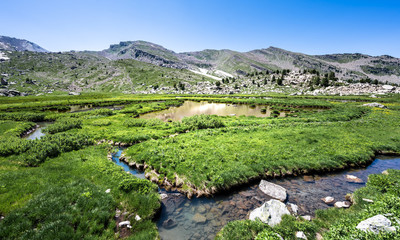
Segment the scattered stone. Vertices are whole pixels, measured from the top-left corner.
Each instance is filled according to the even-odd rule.
[[[354,183],[364,183],[361,179],[353,175],[346,175],[346,178],[347,182]]]
[[[273,199],[269,200],[271,201],[265,202],[261,207],[254,209],[256,210],[251,211],[249,218],[250,220],[255,221],[257,218],[271,226],[275,226],[275,225],[280,223],[283,215],[290,215],[290,213],[287,208],[285,204],[277,200]]]
[[[171,229],[177,226],[178,225],[175,221],[171,219],[168,219],[164,221],[162,225],[165,229]]]
[[[138,215],[136,215],[135,218],[136,221],[140,221],[141,219],[142,218]]]
[[[296,233],[296,238],[305,239],[307,239],[306,235],[303,233],[305,232],[299,231],[297,232]]]
[[[123,221],[119,223],[119,227],[123,227],[127,226],[131,224],[130,221]]]
[[[309,215],[300,216],[303,218],[303,219],[307,221],[311,221],[312,219],[313,218]]]
[[[381,174],[385,175],[389,175],[389,172],[386,170],[385,170],[381,172],[383,173]]]
[[[356,228],[366,232],[371,231],[369,232],[373,232],[377,234],[381,231],[392,232],[396,231],[396,227],[391,226],[391,222],[389,219],[382,215],[377,215],[373,217],[372,217],[360,222],[357,226]]]
[[[299,207],[295,204],[291,203],[288,203],[287,206],[288,206],[288,210],[293,214],[291,215],[297,215]]]
[[[203,224],[207,221],[206,217],[198,213],[197,213],[193,216],[192,220],[197,223],[202,224]]]
[[[104,192],[106,193],[110,193],[111,189],[108,189]]]
[[[321,198],[322,201],[327,204],[332,204],[333,203],[335,199],[333,197],[329,196],[328,196],[324,198]]]
[[[168,195],[164,193],[162,193],[160,194],[161,200],[167,199],[165,198],[168,198]]]
[[[280,186],[270,182],[263,180],[262,179],[259,185],[260,190],[267,195],[268,195],[281,201],[285,201],[287,197],[287,194],[286,189]]]
[[[76,92],[69,92],[69,95],[72,95],[77,96],[81,94],[77,92]]]
[[[373,203],[374,201],[370,199],[364,198],[362,198],[362,200],[369,203]]]
[[[339,201],[337,202],[333,205],[337,208],[349,208],[351,205],[349,201]]]
[[[386,106],[379,103],[373,102],[375,103],[371,103],[363,104],[363,106],[373,107],[384,108],[388,108]]]

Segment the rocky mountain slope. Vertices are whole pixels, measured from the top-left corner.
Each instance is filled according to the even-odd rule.
[[[376,79],[381,82],[400,83],[400,59],[387,56],[372,56],[360,54],[340,54],[318,55],[310,55],[292,52],[273,47],[245,52],[240,52],[229,50],[206,50],[195,52],[176,53],[161,46],[151,43],[143,41],[134,41],[132,42],[122,42],[118,44],[111,45],[109,49],[94,53],[112,59],[133,59],[161,66],[182,69],[189,69],[201,74],[208,74],[221,78],[231,76],[242,76],[253,72],[269,70],[277,70],[288,69],[292,70],[315,69],[323,73],[334,72],[338,78],[345,80],[359,80],[365,78]]]
[[[15,39],[7,41],[7,49],[0,50],[0,95],[7,96],[48,93],[55,91],[115,91],[129,93],[230,94],[238,93],[253,94],[275,92],[281,92],[289,94],[379,94],[400,92],[400,88],[396,87],[400,81],[400,59],[387,56],[374,57],[361,54],[336,54],[315,56],[292,52],[272,47],[243,53],[230,50],[205,50],[196,52],[176,53],[159,45],[142,41],[122,42],[102,51],[67,52],[51,53],[28,41]],[[33,49],[38,51],[22,51],[21,49]],[[1,39],[13,39],[7,37]]]
[[[47,50],[43,48],[36,44],[26,40],[20,39],[4,36],[0,36],[0,50],[15,51],[24,51],[43,52],[48,52]]]

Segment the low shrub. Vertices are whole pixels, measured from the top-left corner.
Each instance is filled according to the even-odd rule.
[[[223,122],[216,116],[210,115],[195,115],[195,116],[183,118],[181,124],[184,128],[186,130],[195,130],[199,129],[216,128],[220,128],[225,126]]]
[[[56,120],[56,122],[48,126],[47,128],[43,129],[43,132],[52,134],[65,131],[76,128],[81,128],[82,125],[82,121],[78,119],[68,118],[64,118],[66,119],[60,119]]]
[[[52,158],[57,156],[61,153],[80,149],[86,146],[93,144],[93,140],[86,135],[82,134],[60,133],[59,134],[47,135],[37,140],[29,141],[28,150],[19,156],[20,160],[24,162],[29,166],[36,166],[43,162],[48,158]]]
[[[136,177],[132,177],[122,180],[119,184],[119,188],[124,191],[126,192],[130,192],[133,191],[138,192],[142,194],[149,193],[157,190],[157,186],[151,182],[145,179],[141,179]]]

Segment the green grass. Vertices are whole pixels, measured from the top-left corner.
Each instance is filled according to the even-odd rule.
[[[105,157],[110,150],[109,146],[93,144],[101,140],[135,144],[126,151],[129,162],[146,163],[149,167],[146,171],[155,170],[159,175],[159,184],[167,181],[187,193],[212,193],[246,183],[251,179],[269,176],[296,174],[345,168],[366,163],[379,151],[400,152],[400,101],[397,95],[374,99],[364,96],[342,97],[338,96],[322,97],[286,96],[277,94],[252,96],[248,95],[221,96],[203,95],[131,95],[100,93],[89,93],[73,96],[57,93],[52,95],[9,98],[0,98],[0,214],[6,217],[0,224],[1,233],[12,238],[22,231],[27,233],[20,238],[56,238],[64,233],[72,238],[114,238],[115,224],[113,217],[115,207],[138,215],[144,220],[136,221],[131,217],[132,227],[130,239],[155,239],[158,235],[153,219],[161,204],[156,185],[147,180],[138,179],[126,173]],[[275,111],[288,113],[286,118],[268,118],[202,115],[185,118],[180,122],[164,122],[154,119],[139,119],[138,115],[181,105],[185,100],[220,102],[234,104],[251,104],[269,106]],[[270,228],[249,221],[230,223],[226,229],[237,228],[240,233],[229,230],[226,236],[221,235],[222,239],[240,238],[247,239],[273,237],[273,231],[277,231],[288,240],[294,229],[303,229],[309,238],[322,227],[332,228],[332,239],[341,233],[336,217],[340,212],[328,212],[320,214],[321,223],[296,222],[292,217],[283,219],[288,228]],[[47,130],[50,134],[38,140],[20,139],[21,133],[34,126],[34,121],[52,121]],[[69,109],[73,105],[98,107],[124,105],[122,110],[100,109],[73,113],[57,111]],[[50,202],[66,203],[54,208],[56,215],[49,214],[50,209],[45,205],[32,209],[39,202],[46,202],[46,198]],[[384,103],[390,108],[384,109],[362,107],[362,103],[376,100]],[[81,200],[99,210],[91,213],[82,204],[74,210],[73,205]],[[391,183],[381,184],[387,180],[380,179],[376,185],[388,186],[385,192],[390,192]],[[393,202],[393,198],[382,199],[382,208]],[[58,236],[50,229],[59,227],[63,223]],[[87,223],[83,219],[99,219]],[[108,195],[103,192],[109,188],[112,192]],[[343,102],[339,100],[351,100],[355,102]],[[22,221],[23,216],[32,216]],[[374,194],[369,190],[364,194]],[[39,229],[35,233],[32,228]]]
[[[128,149],[127,153],[133,161],[150,165],[157,171],[165,175],[172,176],[176,173],[188,185],[200,190],[224,189],[241,184],[255,177],[281,175],[314,171],[323,171],[344,168],[350,164],[357,164],[369,161],[378,150],[382,150],[400,152],[399,124],[400,113],[392,111],[383,111],[375,110],[363,117],[350,121],[341,121],[325,122],[326,116],[316,114],[316,119],[305,119],[259,120],[264,125],[241,126],[235,122],[235,126],[222,128],[193,131],[170,138],[147,141],[136,145]],[[173,177],[169,182],[176,182]],[[330,119],[336,120],[333,114]]]
[[[31,231],[31,224],[39,224],[38,238],[45,238],[49,233],[46,229],[61,223],[65,223],[63,230],[70,237],[81,238],[82,234],[87,238],[91,237],[108,239],[114,236],[115,223],[112,219],[115,212],[115,206],[122,210],[138,214],[143,220],[137,222],[131,218],[134,233],[143,234],[149,238],[157,237],[156,225],[151,221],[160,204],[156,186],[147,180],[138,180],[133,176],[127,173],[106,158],[108,150],[105,146],[94,146],[77,151],[62,154],[58,157],[49,160],[34,168],[22,166],[17,157],[0,158],[0,214],[7,216],[0,224],[0,229],[6,229],[4,234],[11,238],[17,234]],[[83,197],[89,197],[84,204],[94,208],[72,209],[65,206],[54,205],[54,209],[45,207],[54,202],[75,202]],[[120,189],[121,182],[133,179],[133,188],[128,191]],[[36,217],[39,212],[41,217],[35,218],[35,222],[28,223],[25,221],[33,221],[22,216],[32,214]],[[68,226],[75,226],[78,221],[82,223],[84,228],[71,230]],[[31,208],[37,205],[37,201],[45,204],[43,208]],[[104,191],[111,188],[111,196],[105,196]],[[30,239],[30,234],[20,239]],[[63,195],[59,193],[67,191],[71,193]],[[75,190],[74,181],[78,186]],[[92,216],[95,221],[89,221]],[[96,216],[102,216],[99,220]],[[48,235],[51,236],[60,236],[62,235]],[[7,217],[11,216],[9,221]]]

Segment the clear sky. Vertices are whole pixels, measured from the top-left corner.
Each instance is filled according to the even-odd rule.
[[[258,0],[129,0],[0,0],[0,34],[29,40],[51,51],[84,50],[101,50],[121,41],[132,40],[144,40],[159,44],[176,52],[195,51],[206,49],[230,49],[238,51],[246,51],[273,46],[292,51],[309,54],[348,53],[358,52],[373,55],[387,54],[400,58],[400,1],[396,0],[338,0],[334,1],[312,0]]]

